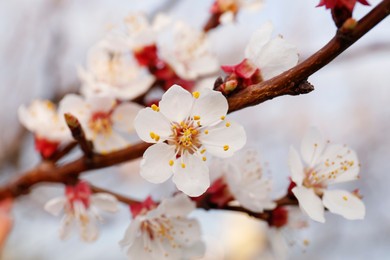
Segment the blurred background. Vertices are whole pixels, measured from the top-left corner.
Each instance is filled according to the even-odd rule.
[[[368,211],[364,221],[348,221],[339,216],[326,214],[327,224],[319,224],[309,221],[309,227],[302,232],[284,232],[283,236],[293,245],[288,248],[288,259],[388,259],[390,252],[390,123],[390,18],[380,24],[329,65],[308,79],[315,87],[315,91],[307,95],[280,97],[255,107],[245,109],[230,115],[246,127],[249,146],[259,151],[275,183],[275,197],[282,194],[288,184],[287,154],[290,145],[298,146],[305,131],[311,126],[316,126],[334,143],[345,143],[357,150],[362,165],[360,181],[342,186],[352,190],[359,187]],[[23,130],[17,119],[17,108],[36,98],[58,99],[65,93],[77,91],[79,83],[75,66],[84,64],[88,48],[100,39],[112,24],[120,24],[128,13],[141,10],[152,16],[161,10],[200,29],[209,16],[208,11],[212,0],[117,0],[113,1],[93,0],[1,0],[0,5],[0,103],[0,184],[39,163],[39,158],[34,151],[32,135]],[[129,210],[124,205],[118,215],[105,215],[105,222],[101,227],[101,235],[97,242],[90,244],[82,243],[76,233],[69,241],[61,241],[58,236],[59,220],[43,211],[43,206],[50,198],[63,194],[62,185],[37,187],[32,194],[18,199],[13,210],[15,224],[3,251],[2,260],[73,259],[127,259],[117,244],[130,221]],[[293,1],[273,0],[267,2],[259,12],[244,11],[238,15],[237,23],[219,28],[210,32],[213,47],[222,64],[235,64],[243,58],[243,51],[251,33],[266,21],[273,21],[276,31],[298,47],[302,60],[320,48],[334,35],[335,29],[329,11],[316,7],[318,0],[297,0]],[[201,221],[205,239],[210,246],[207,259],[281,259],[281,256],[267,253],[267,232],[264,224],[237,213],[207,212],[199,210],[193,214]],[[152,191],[158,194],[163,188],[143,182],[138,175],[138,160],[131,163],[85,175],[88,180],[103,187],[116,187],[117,191],[142,199]],[[358,5],[353,16],[360,18],[372,8]],[[371,0],[372,7],[381,1]]]

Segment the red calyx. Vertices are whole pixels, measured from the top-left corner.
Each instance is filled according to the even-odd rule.
[[[158,60],[157,48],[158,47],[155,44],[144,46],[143,47],[134,51],[134,55],[137,61],[140,66],[150,66],[156,64]]]
[[[234,198],[229,189],[223,177],[220,177],[212,183],[212,184],[204,194],[198,197],[194,198],[191,199],[195,201],[199,204],[208,204],[210,203],[215,205],[220,208],[222,208],[227,205],[227,203],[233,200]]]
[[[153,209],[157,207],[157,203],[152,200],[151,196],[148,196],[144,201],[140,203],[136,203],[131,205],[129,205],[131,213],[132,213],[132,217],[135,218],[140,214],[144,214],[148,211]]]
[[[292,180],[293,179],[289,178],[290,182],[289,186],[288,187],[287,195],[292,198],[295,198],[295,196],[292,191],[293,188],[297,186]]]
[[[52,156],[57,150],[59,146],[60,142],[52,141],[50,141],[44,138],[42,138],[35,136],[35,149],[40,153],[42,157],[46,159]]]
[[[76,184],[77,185],[72,186],[70,185],[66,186],[65,193],[68,200],[71,206],[72,205],[73,207],[73,204],[76,200],[81,201],[86,208],[88,208],[90,204],[90,196],[92,192],[91,191],[89,184],[85,181],[81,181]]]
[[[278,207],[276,208],[270,212],[270,217],[268,221],[269,226],[271,226],[279,228],[285,226],[288,222],[288,210],[283,207]]]

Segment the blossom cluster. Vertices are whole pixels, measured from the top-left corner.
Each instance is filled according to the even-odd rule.
[[[65,95],[57,105],[47,100],[35,100],[28,106],[21,106],[18,112],[21,123],[34,134],[36,148],[44,160],[49,160],[74,140],[63,115],[69,114],[75,117],[87,140],[91,142],[94,154],[101,156],[131,146],[136,134],[142,141],[153,144],[144,152],[140,165],[140,175],[149,182],[157,184],[164,183],[171,178],[176,188],[172,197],[156,201],[150,197],[140,203],[130,202],[131,222],[120,244],[127,252],[129,259],[191,259],[202,256],[205,251],[200,224],[191,214],[197,207],[223,209],[240,209],[254,216],[267,216],[269,226],[276,229],[284,228],[293,222],[288,209],[274,197],[271,177],[266,175],[257,151],[249,148],[239,151],[246,145],[247,139],[244,127],[227,117],[229,109],[228,96],[243,89],[270,79],[290,69],[298,63],[299,56],[296,47],[281,36],[272,37],[273,27],[271,23],[266,23],[253,34],[246,47],[244,59],[235,66],[221,65],[213,51],[206,33],[162,14],[157,15],[153,22],[149,22],[145,15],[139,13],[127,16],[123,25],[115,27],[101,40],[88,51],[86,65],[77,67],[81,84],[80,92]],[[303,138],[300,153],[291,146],[288,161],[292,182],[285,198],[298,205],[307,216],[318,222],[325,222],[325,209],[349,219],[362,219],[365,215],[365,207],[358,192],[327,188],[334,184],[358,179],[359,163],[356,153],[347,146],[328,144],[317,130],[313,129]],[[60,238],[67,239],[75,225],[78,229],[82,240],[90,242],[98,238],[98,224],[103,221],[99,211],[114,212],[118,211],[118,199],[115,193],[95,192],[90,183],[77,178],[65,186],[65,196],[52,199],[44,205],[47,211],[56,216],[64,213],[61,223]],[[224,22],[233,20],[239,9],[249,6],[259,6],[260,1],[248,1],[216,0],[210,11]],[[201,82],[211,76],[215,76],[220,68],[226,74],[224,79],[214,86],[201,87]]]

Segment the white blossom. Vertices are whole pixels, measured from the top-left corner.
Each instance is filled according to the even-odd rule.
[[[71,232],[74,227],[78,228],[82,240],[89,242],[95,241],[98,238],[99,232],[96,224],[103,219],[99,215],[99,210],[115,213],[118,209],[118,203],[116,198],[110,194],[102,193],[91,194],[89,186],[87,183],[82,181],[75,186],[66,186],[66,196],[54,198],[46,203],[44,209],[55,216],[59,216],[64,211],[64,215],[61,222],[60,235],[61,239],[66,239],[70,236]]]
[[[352,181],[358,179],[358,175],[360,167],[356,152],[344,145],[332,145],[325,141],[317,129],[312,128],[304,137],[301,144],[301,154],[304,164],[303,164],[300,156],[295,148],[291,147],[289,155],[289,164],[292,180],[297,186],[291,190],[297,198],[301,209],[311,218],[319,222],[325,222],[324,213],[325,206],[330,212],[341,215],[348,219],[363,219],[365,215],[365,206],[357,194],[342,190],[328,190],[328,186],[337,183]]]
[[[234,197],[239,203],[242,206],[254,212],[262,212],[265,210],[275,209],[276,205],[271,198],[272,184],[271,180],[264,177],[263,174],[263,169],[258,157],[258,153],[252,149],[247,149],[239,153],[235,156],[231,158],[222,160],[214,160],[214,161],[211,167],[213,178],[223,177],[225,178],[230,191]]]
[[[216,0],[215,5],[217,5],[213,8],[216,8],[215,12],[222,13],[222,14],[219,19],[219,21],[223,24],[227,24],[233,22],[236,15],[238,11],[243,10],[257,11],[261,8],[263,4],[263,0]]]
[[[83,82],[81,91],[85,96],[89,96],[99,94],[112,96],[120,100],[131,100],[145,93],[153,84],[154,78],[146,69],[139,66],[135,60],[133,55],[128,47],[117,37],[112,37],[100,42],[91,48],[88,53],[86,69],[79,68],[79,75]]]
[[[129,145],[129,141],[125,138],[126,134],[134,133],[134,119],[141,107],[135,103],[125,102],[119,104],[113,97],[107,96],[93,96],[85,98],[74,94],[68,94],[60,101],[60,114],[69,113],[76,117],[80,122],[85,132],[87,139],[93,141],[94,147],[98,152],[104,153],[123,148]]]
[[[184,79],[191,80],[214,73],[219,70],[219,63],[215,55],[212,53],[207,35],[203,31],[197,30],[182,22],[177,22],[174,27],[173,36],[169,38],[169,42],[161,41],[159,45],[160,54],[164,61],[168,62],[171,65],[178,76]]]
[[[280,36],[272,39],[273,26],[270,22],[265,24],[253,34],[245,50],[245,57],[259,69],[263,80],[267,80],[289,69],[298,63],[298,55],[297,48],[293,45],[289,43]]]
[[[140,138],[148,143],[156,143],[145,151],[141,165],[141,176],[153,183],[163,183],[173,175],[173,181],[178,189],[190,196],[198,196],[205,192],[210,184],[208,167],[206,163],[206,153],[223,158],[230,157],[238,150],[242,148],[246,141],[246,135],[243,127],[232,121],[225,119],[228,108],[227,99],[219,92],[208,89],[203,89],[192,94],[175,84],[164,94],[158,106],[154,105],[150,108],[146,108],[140,111],[135,120],[135,128]]]
[[[19,107],[18,114],[20,122],[30,131],[34,133],[37,137],[46,139],[50,141],[57,142],[65,142],[71,140],[71,135],[69,130],[66,125],[64,118],[58,113],[55,105],[51,102],[47,100],[34,100],[31,105],[27,107],[23,105]]]
[[[201,231],[200,226],[197,220],[187,217],[195,208],[195,203],[191,201],[188,197],[183,194],[179,194],[172,198],[163,200],[156,208],[148,211],[135,217],[126,231],[124,237],[120,243],[121,247],[127,247],[127,254],[129,259],[191,259],[202,256],[205,250],[204,244],[201,240]]]

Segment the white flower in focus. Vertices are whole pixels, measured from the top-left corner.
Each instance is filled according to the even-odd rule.
[[[259,69],[263,80],[267,80],[278,75],[294,66],[298,63],[298,52],[296,47],[285,40],[280,36],[272,39],[271,38],[273,30],[273,26],[269,21],[253,34],[245,50],[245,57]]]
[[[171,22],[171,18],[164,14],[157,14],[154,19],[152,23],[149,22],[145,14],[141,13],[129,14],[125,19],[125,22],[127,30],[128,40],[130,45],[133,50],[136,50],[143,47],[153,45],[156,43],[157,36],[159,32],[163,29],[167,27]]]
[[[74,94],[68,94],[61,100],[59,109],[61,114],[69,113],[76,117],[82,126],[88,140],[92,140],[94,144],[94,147],[98,152],[105,153],[123,148],[129,145],[129,143],[124,136],[134,131],[133,122],[136,115],[142,107],[134,103],[125,102],[118,104],[116,100],[112,97],[106,96],[93,96],[85,98]]]
[[[62,211],[65,214],[61,222],[60,235],[61,239],[65,239],[69,237],[74,226],[76,226],[79,230],[82,240],[89,242],[95,241],[98,237],[99,231],[98,233],[97,222],[102,221],[102,219],[99,214],[99,209],[108,212],[116,212],[118,209],[117,205],[118,203],[116,198],[110,194],[104,193],[100,193],[92,194],[88,183],[81,181],[75,186],[67,186],[65,192],[66,196],[54,198],[46,203],[44,209],[55,216],[59,216]]]
[[[195,203],[191,201],[188,197],[183,194],[179,194],[172,198],[164,200],[154,209],[142,213],[136,216],[126,231],[125,235],[120,244],[123,247],[128,247],[127,254],[129,259],[191,259],[202,256],[205,252],[205,248],[201,238],[201,230],[198,221],[187,217],[195,208]]]
[[[140,111],[135,120],[135,128],[140,138],[148,143],[156,143],[145,151],[141,165],[141,176],[153,183],[160,183],[164,182],[173,175],[173,181],[178,189],[190,196],[198,196],[205,192],[210,185],[209,170],[206,162],[206,153],[219,157],[231,157],[235,152],[243,147],[246,141],[246,135],[243,127],[234,122],[225,119],[228,108],[227,99],[219,92],[208,89],[203,89],[192,94],[177,85],[173,85],[164,95],[159,103],[159,107],[154,105],[150,108],[146,108]]]
[[[209,75],[219,70],[219,63],[215,55],[211,51],[209,42],[206,35],[203,31],[197,30],[182,22],[176,22],[174,29],[173,36],[170,43],[165,42],[161,42],[159,46],[162,58],[171,65],[178,76],[187,80],[193,80],[201,76]]]
[[[359,162],[355,151],[344,145],[332,145],[325,141],[317,129],[312,128],[304,137],[301,144],[301,155],[305,165],[303,165],[300,157],[295,148],[291,147],[289,154],[289,164],[292,180],[297,186],[292,189],[292,191],[298,200],[301,208],[310,218],[319,222],[325,222],[324,213],[325,206],[330,212],[341,215],[348,219],[363,219],[365,215],[365,207],[358,195],[342,190],[328,190],[328,186],[337,183],[357,180],[359,171]]]
[[[57,142],[63,142],[72,140],[71,134],[62,116],[60,116],[57,112],[56,106],[51,102],[47,100],[34,100],[31,105],[27,107],[23,105],[19,107],[18,114],[19,119],[22,124],[30,131],[34,133],[37,137],[46,139],[50,141]]]
[[[221,173],[225,178],[230,191],[234,197],[243,207],[255,212],[262,212],[265,210],[272,210],[277,206],[271,197],[272,185],[272,181],[263,177],[263,170],[258,159],[258,153],[254,150],[248,149],[231,158],[223,160],[215,160],[212,166],[212,170],[217,173]]]
[[[88,54],[87,65],[86,70],[82,69],[79,69],[79,75],[83,82],[83,85],[81,91],[85,96],[89,96],[99,94],[112,96],[120,100],[131,100],[145,93],[152,85],[154,78],[146,69],[139,66],[135,60],[131,51],[124,46],[121,46],[121,43],[114,43],[115,39],[102,41],[91,48]]]

